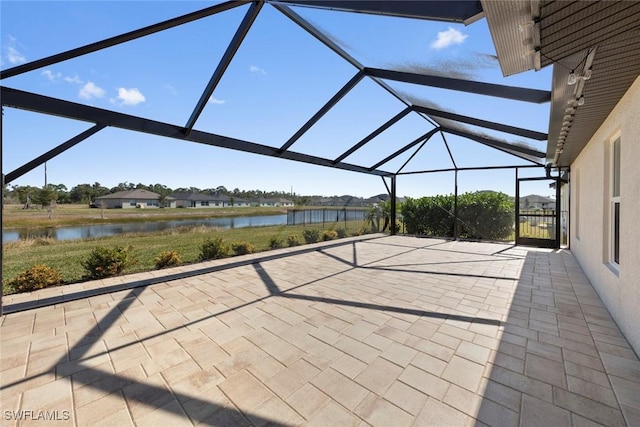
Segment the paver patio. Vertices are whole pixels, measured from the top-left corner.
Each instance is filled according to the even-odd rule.
[[[640,363],[569,251],[526,249],[507,245],[377,235],[268,252],[165,270],[73,285],[5,298],[6,310],[46,305],[5,315],[1,325],[1,391],[2,425],[17,425],[16,415],[26,417],[19,425],[38,425],[37,417],[56,416],[55,426],[141,425],[351,425],[640,426]]]

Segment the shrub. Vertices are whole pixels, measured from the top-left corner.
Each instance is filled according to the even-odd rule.
[[[300,240],[298,235],[289,235],[287,239],[287,243],[289,247],[297,246],[300,245]]]
[[[249,254],[255,252],[255,248],[251,243],[247,242],[234,242],[236,243],[232,243],[231,248],[234,254],[237,255],[242,255]]]
[[[204,243],[201,246],[201,251],[199,256],[199,260],[203,261],[207,260],[223,258],[229,256],[229,247],[224,243],[222,238],[216,238],[212,239],[205,239]]]
[[[178,265],[182,263],[182,260],[178,252],[174,251],[162,251],[155,259],[155,265],[156,269],[160,269],[164,268]]]
[[[481,238],[497,240],[509,237],[512,233],[514,220],[514,212],[513,201],[504,193],[488,191],[465,193],[458,196],[458,236],[465,238]],[[416,199],[407,198],[401,209],[407,233],[448,237],[452,237],[454,233],[454,221],[455,197],[451,195],[440,195]]]
[[[338,235],[338,234],[336,231],[332,230],[326,230],[323,232],[322,239],[323,241],[327,241],[336,239]]]
[[[51,286],[55,286],[62,283],[62,277],[58,270],[55,269],[42,264],[37,264],[26,270],[10,281],[7,284],[13,293],[23,292],[27,292],[45,288]]]
[[[303,237],[305,241],[307,244],[314,243],[318,242],[320,238],[320,231],[316,229],[307,229],[303,230]]]
[[[345,238],[348,236],[347,232],[345,228],[340,228],[336,230],[337,232],[337,238]]]
[[[97,247],[92,251],[87,259],[82,262],[83,268],[87,271],[86,278],[94,279],[106,277],[119,274],[124,270],[137,263],[133,253],[133,247],[125,248],[121,246],[116,246],[112,248]]]
[[[355,236],[353,237],[364,235],[369,233],[368,227],[364,226],[356,230],[354,230],[351,234],[351,236]]]
[[[270,249],[278,249],[284,247],[284,241],[281,239],[275,236],[272,236],[269,241],[269,245]]]

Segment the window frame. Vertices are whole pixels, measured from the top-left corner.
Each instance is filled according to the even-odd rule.
[[[620,222],[621,200],[620,184],[621,182],[621,168],[620,163],[622,158],[621,153],[621,136],[617,135],[612,140],[610,146],[610,154],[611,160],[610,164],[609,213],[609,229],[610,234],[609,243],[609,262],[618,269],[620,266]]]

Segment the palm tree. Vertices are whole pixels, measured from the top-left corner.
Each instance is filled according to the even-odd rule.
[[[391,209],[391,200],[387,201],[382,201],[370,207],[367,213],[366,217],[366,221],[370,223],[372,232],[379,232],[377,231],[385,232],[390,225]],[[380,229],[380,220],[383,219],[384,221],[382,229]]]

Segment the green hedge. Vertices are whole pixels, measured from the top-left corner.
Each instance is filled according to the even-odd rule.
[[[498,192],[483,191],[458,195],[458,236],[464,238],[498,240],[508,239],[513,233],[514,221],[514,206],[513,201],[508,195]],[[417,199],[408,198],[401,206],[401,212],[403,216],[407,233],[411,234],[454,237],[454,212],[455,200],[454,195],[438,195],[430,197],[424,197]]]

